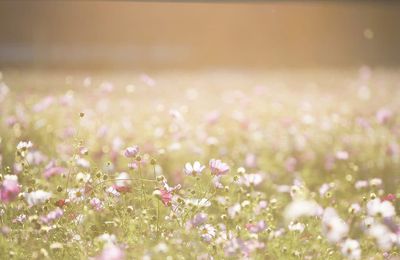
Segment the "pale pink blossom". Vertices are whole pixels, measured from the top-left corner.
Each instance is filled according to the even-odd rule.
[[[211,159],[209,163],[210,168],[213,175],[222,175],[227,173],[230,169],[228,165],[220,160],[212,159]]]

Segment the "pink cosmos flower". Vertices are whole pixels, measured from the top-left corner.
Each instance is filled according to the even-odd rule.
[[[56,166],[55,167],[53,163],[51,163],[47,166],[46,167],[44,173],[43,171],[43,176],[47,179],[55,175],[61,175],[61,174],[66,172],[67,170],[67,169],[63,167]]]
[[[63,215],[64,211],[60,208],[56,208],[55,210],[50,212],[45,216],[43,216],[40,218],[42,222],[46,224],[50,223],[55,220],[59,218]]]
[[[4,175],[4,180],[1,186],[0,187],[0,200],[5,203],[7,203],[13,200],[17,197],[21,190],[20,185],[19,187],[18,179],[16,175]]]
[[[136,157],[136,155],[137,155],[139,151],[139,147],[137,146],[131,146],[133,147],[128,147],[126,148],[124,153],[125,157],[130,158]]]
[[[257,233],[261,232],[266,229],[266,226],[265,221],[262,220],[256,223],[250,223],[246,224],[246,229],[251,233]]]
[[[92,198],[90,201],[91,206],[97,211],[101,211],[103,209],[104,205],[103,203],[100,199],[96,198]]]
[[[376,115],[376,119],[379,124],[384,124],[388,122],[391,118],[393,114],[392,111],[386,108],[381,108],[381,109],[377,111]]]
[[[210,168],[213,175],[223,175],[227,173],[230,169],[228,165],[227,164],[222,162],[221,160],[211,159],[209,163]]]
[[[170,191],[168,191],[164,189],[160,189],[161,197],[161,199],[164,205],[167,206],[169,205],[172,199],[172,192]]]

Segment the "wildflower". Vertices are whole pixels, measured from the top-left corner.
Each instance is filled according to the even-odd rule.
[[[115,184],[118,187],[127,187],[131,185],[131,178],[129,174],[125,172],[122,172],[117,176]]]
[[[237,203],[232,206],[228,208],[228,214],[231,219],[235,218],[237,214],[238,215],[241,211],[241,205],[238,203]]]
[[[125,259],[125,254],[123,250],[118,246],[111,244],[107,244],[104,248],[100,255],[95,258],[97,260],[120,260]]]
[[[0,199],[3,203],[7,203],[15,199],[19,194],[21,189],[19,184],[18,181],[18,177],[15,175],[5,175],[4,178],[3,182],[0,187]]]
[[[66,172],[67,170],[67,169],[63,167],[55,166],[54,163],[51,163],[47,165],[43,173],[43,176],[47,179],[55,175],[60,175]]]
[[[288,228],[291,231],[296,231],[300,233],[302,233],[304,231],[305,227],[306,226],[302,223],[298,222],[297,223],[292,221],[292,222],[289,223]]]
[[[92,198],[90,201],[90,205],[97,211],[101,211],[104,207],[104,203],[99,199],[97,198]]]
[[[224,164],[221,160],[211,159],[209,163],[210,168],[213,175],[217,175],[217,176],[225,174],[230,170],[229,166],[225,163]]]
[[[246,186],[248,187],[253,186],[257,186],[262,183],[263,179],[263,175],[260,173],[255,173],[253,174],[244,174],[240,179],[240,183],[242,183]]]
[[[48,192],[42,190],[39,190],[28,193],[25,193],[24,195],[27,202],[30,207],[35,205],[44,203],[46,201],[51,198],[52,194]]]
[[[79,182],[84,182],[84,183],[88,182],[91,178],[91,175],[88,173],[84,174],[86,173],[79,172],[76,176],[76,180]]]
[[[380,216],[384,218],[388,218],[392,217],[396,215],[395,209],[391,202],[387,200],[382,201],[378,198],[371,200],[367,203],[367,209],[368,215],[373,216]]]
[[[85,168],[89,168],[90,166],[90,162],[83,158],[79,157],[76,160],[76,164],[81,167]]]
[[[316,201],[299,199],[292,202],[285,208],[284,213],[285,218],[287,222],[293,221],[303,216],[314,216],[321,215],[322,211],[322,208],[315,202]]]
[[[206,242],[210,242],[216,236],[216,232],[217,230],[210,224],[204,224],[206,225],[202,225],[199,229],[201,233],[201,238]]]
[[[107,193],[111,194],[116,197],[119,197],[121,195],[119,191],[118,192],[116,188],[111,186],[112,187],[108,187],[106,190]]]
[[[383,182],[382,183],[382,179],[378,178],[374,178],[369,181],[369,185],[373,187],[381,186]]]
[[[124,156],[128,158],[132,158],[136,157],[139,152],[139,147],[137,146],[131,146],[133,147],[128,147],[125,149]]]
[[[190,220],[186,223],[186,228],[188,229],[192,229],[190,228],[196,227],[206,222],[208,218],[207,214],[203,213],[198,213]]]
[[[355,187],[358,191],[359,190],[363,188],[364,188],[368,187],[369,183],[368,185],[368,181],[364,180],[358,180],[357,182],[356,180]]]
[[[392,247],[396,239],[396,235],[392,233],[389,229],[389,228],[382,224],[378,223],[374,224],[372,224],[370,228],[367,230],[367,234],[374,238],[380,249],[385,251],[389,251]]]
[[[351,260],[357,260],[361,258],[361,250],[359,242],[356,240],[350,239],[346,239],[341,245],[341,251],[344,256]]]
[[[172,199],[172,192],[168,191],[164,189],[160,189],[160,198],[164,205],[167,206],[169,205]]]
[[[200,164],[200,162],[196,161],[193,164],[187,163],[185,165],[184,171],[186,175],[200,175],[203,170],[204,170],[205,166]]]
[[[346,151],[337,151],[336,154],[336,158],[339,160],[348,160],[349,158],[349,153]]]
[[[115,235],[113,234],[103,233],[105,234],[100,235],[94,239],[96,240],[104,242],[106,244],[116,245],[117,244],[117,240]]]
[[[392,111],[386,108],[382,108],[378,110],[376,114],[376,119],[379,124],[384,124],[388,122],[391,118],[393,115]]]
[[[323,232],[329,242],[334,243],[336,243],[340,241],[348,234],[349,228],[347,224],[337,215],[336,211],[332,208],[326,208],[323,214],[322,220]]]
[[[247,230],[251,233],[259,233],[265,230],[266,228],[266,224],[264,220],[260,220],[259,222],[255,223],[249,223],[245,226]]]
[[[20,214],[22,215],[18,215],[15,219],[14,218],[12,222],[15,223],[22,223],[26,221],[27,217],[25,214]]]
[[[389,201],[391,202],[396,200],[396,195],[390,193],[388,194],[385,196],[384,196],[382,200],[385,201]]]
[[[214,176],[212,180],[212,182],[213,186],[217,189],[223,189],[224,187],[222,183],[221,182],[221,176]]]
[[[196,199],[190,198],[192,199],[186,199],[186,203],[189,204],[193,205],[197,207],[209,207],[211,206],[211,202],[208,199],[204,198],[200,199]]]
[[[55,210],[50,212],[45,216],[43,216],[40,218],[43,223],[47,224],[59,218],[63,215],[64,211],[60,208],[56,208]]]
[[[288,157],[290,158],[287,158],[285,162],[285,166],[286,170],[290,173],[293,173],[296,169],[298,162],[297,164],[297,159],[293,157]]]
[[[27,150],[33,146],[32,142],[31,141],[25,142],[27,141],[20,141],[17,146],[17,150],[23,151]]]

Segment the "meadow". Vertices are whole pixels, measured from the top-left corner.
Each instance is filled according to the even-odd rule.
[[[253,71],[167,71],[142,73],[101,71],[91,73],[55,71],[4,70],[0,76],[0,259],[330,259],[399,259],[400,233],[399,205],[400,155],[400,70],[362,67],[340,70],[328,69]]]

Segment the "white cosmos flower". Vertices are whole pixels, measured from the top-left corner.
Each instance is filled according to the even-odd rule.
[[[215,227],[214,227],[210,224],[204,224],[206,225],[202,225],[199,229],[201,233],[201,237],[204,241],[209,242],[216,236],[216,231],[217,231]]]
[[[106,244],[111,244],[115,245],[117,244],[117,240],[115,235],[113,234],[103,233],[105,234],[100,235],[94,239],[96,239],[96,240],[104,242]]]
[[[229,217],[233,219],[234,217],[240,213],[241,209],[241,205],[238,203],[237,203],[232,206],[228,208],[228,213]]]
[[[244,174],[240,179],[240,183],[242,183],[246,186],[248,187],[253,186],[258,186],[263,180],[263,176],[259,173],[256,173],[252,174]]]
[[[376,240],[376,242],[379,248],[384,251],[389,251],[392,247],[397,238],[395,234],[392,233],[389,229],[389,228],[382,224],[378,223],[374,224],[369,228],[367,233]]]
[[[306,226],[302,223],[298,222],[299,223],[291,222],[290,222],[288,226],[288,229],[291,231],[296,231],[300,233],[302,233],[304,231],[305,227]]]
[[[348,234],[349,228],[346,222],[341,219],[333,208],[326,208],[323,215],[322,220],[322,228],[323,232],[327,239],[330,243],[336,243],[342,240]]]
[[[396,215],[395,209],[391,202],[387,201],[381,201],[380,199],[376,198],[377,199],[370,200],[367,204],[367,209],[368,215],[373,216],[380,216],[386,218],[392,217]]]
[[[205,168],[205,166],[203,165],[201,165],[201,163],[197,161],[195,161],[192,166],[191,162],[190,164],[189,162],[185,164],[184,171],[186,175],[200,175],[201,173]]]
[[[351,260],[357,260],[361,258],[361,250],[359,242],[356,240],[350,239],[346,239],[341,245],[341,251],[344,256]]]
[[[299,199],[301,200],[295,200],[292,202],[287,206],[286,207],[284,211],[284,216],[287,222],[293,221],[303,216],[316,216],[321,215],[321,214],[323,210],[320,206],[319,204],[314,201],[310,200],[305,200]]]
[[[76,177],[76,180],[79,182],[84,182],[84,183],[88,182],[91,178],[90,174],[89,173],[85,173],[79,172]]]
[[[200,199],[196,199],[190,198],[192,199],[186,199],[186,203],[189,204],[199,207],[209,207],[211,206],[211,202],[205,198]]]
[[[17,146],[17,148],[16,146],[17,150],[27,150],[33,146],[32,142],[31,141],[25,142],[27,141],[20,141]]]
[[[129,174],[125,172],[121,172],[117,177],[115,182],[118,187],[123,187],[130,186],[131,184],[131,178]]]
[[[25,193],[24,195],[26,200],[30,207],[38,204],[42,204],[43,203],[50,198],[51,198],[52,194],[48,192],[42,190],[39,190],[28,193]]]

